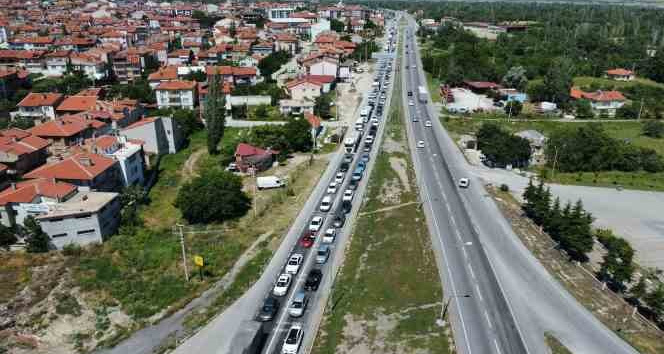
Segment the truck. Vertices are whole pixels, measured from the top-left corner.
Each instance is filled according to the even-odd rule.
[[[344,140],[344,148],[346,153],[355,153],[359,144],[360,136],[360,132],[356,131],[353,131],[350,136],[346,137]]]
[[[427,103],[428,97],[428,93],[425,87],[423,86],[418,86],[418,98],[420,102]]]
[[[260,191],[262,189],[279,188],[285,186],[285,184],[283,180],[276,176],[263,176],[261,177],[257,177],[256,182],[257,187]]]

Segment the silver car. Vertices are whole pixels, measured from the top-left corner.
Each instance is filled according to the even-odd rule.
[[[305,292],[298,292],[294,297],[288,309],[288,312],[291,317],[301,317],[306,309],[308,302],[308,297]]]
[[[328,260],[330,253],[330,249],[328,245],[321,245],[318,249],[316,255],[315,262],[318,264],[324,264]]]

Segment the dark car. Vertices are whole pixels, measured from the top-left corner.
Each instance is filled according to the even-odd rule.
[[[412,91],[408,91],[408,96],[412,96],[413,95]]]
[[[349,153],[345,154],[344,157],[343,162],[350,163],[354,160],[353,159],[354,155]]]
[[[370,159],[370,154],[366,153],[364,153],[361,157],[361,161],[365,162],[366,164]]]
[[[345,221],[345,215],[342,213],[340,213],[336,215],[335,216],[332,223],[335,228],[340,228],[344,225]]]
[[[258,321],[265,322],[273,320],[274,317],[278,311],[280,305],[278,300],[272,297],[265,298],[265,300],[258,314],[257,319]]]
[[[339,168],[339,171],[342,172],[346,172],[348,171],[350,166],[348,162],[342,162]]]
[[[352,203],[349,201],[343,201],[342,204],[342,209],[344,213],[349,213],[351,211],[352,207]]]
[[[318,288],[322,278],[322,271],[319,269],[312,269],[307,276],[305,283],[304,288],[307,291],[316,291]]]
[[[348,188],[352,190],[356,190],[358,185],[359,181],[355,180],[351,180],[348,185]]]

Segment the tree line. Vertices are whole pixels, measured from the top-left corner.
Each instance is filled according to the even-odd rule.
[[[515,135],[495,123],[483,123],[476,134],[478,146],[489,163],[495,166],[504,167],[508,165],[515,167],[524,167],[528,165],[531,154],[531,150],[529,141],[521,137]]]
[[[590,124],[575,128],[560,129],[553,132],[550,136],[544,152],[548,162],[549,166],[564,172],[594,172],[615,170],[629,172],[635,171],[658,172],[664,171],[664,162],[661,156],[657,154],[655,150],[636,146],[625,140],[621,140],[610,137],[599,124]]]

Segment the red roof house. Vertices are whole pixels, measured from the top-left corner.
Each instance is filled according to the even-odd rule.
[[[272,165],[275,159],[275,157],[279,152],[275,150],[267,149],[262,149],[245,143],[241,143],[236,146],[235,157],[237,166],[240,171],[246,172],[248,168],[253,167],[260,171],[268,170]]]

